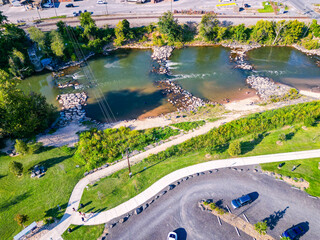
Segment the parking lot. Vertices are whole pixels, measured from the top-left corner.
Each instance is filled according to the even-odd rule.
[[[179,239],[253,239],[241,231],[239,237],[233,227],[223,222],[221,227],[216,217],[210,213],[201,210],[198,205],[198,202],[203,199],[213,199],[214,202],[219,202],[224,208],[227,204],[233,213],[239,215],[237,216],[244,219],[243,212],[252,224],[257,222],[266,220],[268,224],[268,234],[279,240],[280,233],[294,225],[305,222],[309,229],[300,239],[317,239],[320,234],[320,200],[308,197],[307,193],[294,189],[289,185],[264,174],[253,172],[252,168],[244,167],[243,171],[239,171],[230,169],[222,169],[217,172],[201,174],[182,182],[155,201],[139,215],[132,215],[128,220],[123,223],[117,223],[114,228],[109,229],[109,235],[107,239],[166,239],[168,232],[175,231],[179,234]],[[237,210],[233,210],[230,204],[231,200],[245,194],[255,192],[257,199],[252,203]]]

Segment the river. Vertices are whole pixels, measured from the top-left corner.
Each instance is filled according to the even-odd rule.
[[[256,69],[252,72],[235,69],[235,64],[229,61],[230,49],[221,47],[189,47],[191,48],[175,49],[168,64],[172,73],[171,80],[176,81],[185,89],[196,96],[213,101],[224,102],[228,99],[233,100],[245,98],[254,94],[253,90],[246,87],[245,80],[248,74],[270,77],[276,81],[301,89],[320,88],[320,69],[316,64],[316,60],[292,48],[286,47],[267,47],[251,50],[248,54],[248,59]],[[57,105],[56,95],[68,92],[87,91],[89,96],[88,104],[85,108],[88,116],[101,121],[105,121],[98,104],[102,96],[106,99],[114,115],[117,120],[154,116],[176,110],[168,102],[166,98],[153,83],[157,80],[165,79],[164,75],[160,76],[151,72],[155,64],[151,59],[151,50],[120,49],[111,53],[107,56],[94,58],[89,61],[90,67],[98,83],[80,90],[64,89],[56,89],[51,73],[38,74],[22,81],[20,87],[27,92],[32,91],[39,92],[45,96],[50,103]],[[88,86],[88,80],[82,76],[81,70],[77,70],[79,77],[79,83]]]

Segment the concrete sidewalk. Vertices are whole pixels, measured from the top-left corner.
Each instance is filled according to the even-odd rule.
[[[72,207],[78,207],[85,186],[90,182],[126,167],[126,162],[120,162],[114,165],[112,169],[108,168],[99,171],[80,180],[74,189],[69,201],[68,207],[64,216],[58,225],[44,236],[40,239],[50,240],[50,239],[54,240],[61,239],[61,234],[68,228],[70,224],[83,225],[94,225],[108,222],[113,219],[121,216],[139,207],[169,185],[184,177],[209,170],[230,167],[264,163],[286,161],[302,159],[316,158],[320,156],[320,150],[312,150],[306,151],[266,155],[241,158],[233,158],[221,160],[217,160],[203,163],[180,169],[169,174],[159,180],[137,196],[114,208],[94,215],[84,223],[83,223],[79,214],[72,211]]]

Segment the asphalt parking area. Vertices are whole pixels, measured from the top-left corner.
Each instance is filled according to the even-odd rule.
[[[299,239],[317,239],[320,235],[320,200],[311,198],[304,192],[295,189],[286,183],[275,180],[274,178],[261,173],[253,172],[253,167],[242,167],[243,171],[228,169],[222,169],[217,172],[201,174],[183,181],[173,189],[157,199],[138,215],[133,214],[123,223],[117,223],[114,227],[109,229],[108,239],[166,239],[167,235],[170,231],[177,231],[180,240],[187,239],[253,239],[241,231],[239,238],[233,226],[223,222],[221,227],[216,217],[209,213],[200,209],[197,203],[203,199],[213,199],[214,202],[219,202],[224,208],[227,204],[233,213],[244,219],[243,212],[252,224],[266,219],[269,227],[268,234],[278,239],[281,233],[292,226],[303,222],[307,222],[309,230]],[[257,198],[254,202],[239,209],[233,210],[230,204],[231,200],[251,192],[256,192]]]

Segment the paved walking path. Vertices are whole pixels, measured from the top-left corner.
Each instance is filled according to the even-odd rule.
[[[315,158],[320,157],[320,150],[311,150],[309,151],[293,152],[249,157],[239,158],[234,158],[212,161],[199,164],[180,169],[169,174],[159,180],[137,196],[114,208],[94,215],[85,222],[83,223],[79,214],[72,211],[72,207],[78,206],[85,186],[91,182],[103,176],[109,175],[105,170],[103,175],[99,171],[98,174],[89,176],[79,181],[72,193],[67,210],[59,225],[40,239],[48,239],[56,240],[61,239],[61,234],[68,228],[70,224],[81,225],[93,225],[106,223],[113,219],[121,216],[139,207],[169,185],[184,177],[198,173],[214,169],[239,166],[259,164],[263,163],[287,161],[293,160]],[[124,161],[119,164],[116,164],[114,169],[108,171],[110,174],[121,169],[126,166]]]
[[[265,157],[266,159],[259,157],[232,159],[221,160],[200,164],[176,171],[168,175],[154,184],[142,193],[137,196],[113,209],[97,214],[86,222],[85,225],[92,225],[107,222],[110,220],[136,208],[144,202],[156,194],[155,190],[159,188],[158,192],[172,182],[176,181],[176,175],[178,180],[183,174],[190,175],[194,170],[195,173],[211,169],[227,167],[234,165],[235,166],[277,161],[301,159],[317,157],[320,157],[320,150],[315,151],[309,151],[300,153],[296,153],[279,154],[270,157]],[[66,231],[70,224],[83,224],[79,215],[73,211],[73,208],[78,209],[83,191],[88,184],[112,174],[127,167],[127,161],[121,161],[116,164],[95,172],[85,177],[78,182],[72,192],[67,208],[63,217],[57,226],[40,238],[46,240],[60,240],[62,233]],[[179,144],[189,139],[206,133],[213,128],[225,123],[239,118],[242,114],[234,114],[212,123],[208,123],[199,129],[153,148],[131,158],[130,163],[133,164],[140,162],[151,154],[155,154],[164,150],[171,146]],[[299,157],[295,159],[295,154]]]

